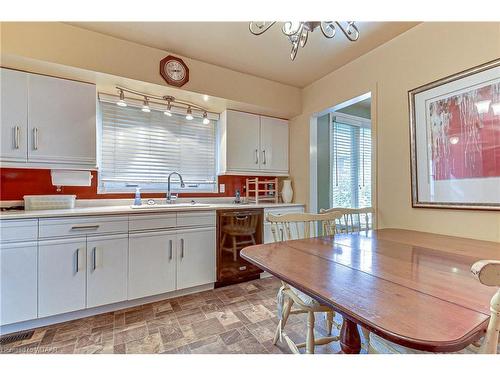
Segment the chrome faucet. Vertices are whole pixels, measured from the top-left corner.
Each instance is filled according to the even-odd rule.
[[[181,175],[177,172],[173,172],[168,175],[168,181],[166,197],[166,201],[170,204],[175,203],[176,198],[177,200],[177,195],[171,193],[171,176],[175,174],[176,175],[178,176],[180,180],[180,184],[181,188],[184,188],[185,184],[184,183]]]

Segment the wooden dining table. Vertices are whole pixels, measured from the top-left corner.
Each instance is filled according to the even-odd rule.
[[[480,338],[485,333],[490,315],[489,302],[497,289],[480,284],[472,275],[470,271],[472,264],[481,259],[500,260],[500,243],[462,238],[401,229],[382,229],[355,233],[280,242],[246,247],[240,252],[243,258],[342,314],[343,320],[340,336],[340,345],[343,353],[360,353],[361,342],[357,324],[388,340],[410,348],[433,352],[451,352],[460,350]]]

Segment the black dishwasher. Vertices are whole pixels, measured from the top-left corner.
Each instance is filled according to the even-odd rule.
[[[241,258],[240,251],[245,247],[262,243],[263,229],[263,209],[236,209],[234,210],[217,210],[217,281],[214,287],[219,287],[259,278],[262,270]]]

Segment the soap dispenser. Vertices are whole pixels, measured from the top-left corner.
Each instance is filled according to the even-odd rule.
[[[135,206],[139,206],[142,205],[140,189],[140,187],[136,187],[134,203]]]

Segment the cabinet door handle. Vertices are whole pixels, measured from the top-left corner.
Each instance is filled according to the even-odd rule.
[[[79,272],[79,248],[77,248],[75,254],[75,274]]]
[[[19,126],[15,126],[14,139],[14,147],[15,149],[19,149],[20,145],[19,143],[20,139],[20,128]]]
[[[83,225],[79,226],[73,226],[72,225],[71,230],[77,230],[75,231],[82,230],[89,230],[93,229],[97,230],[99,227],[99,225]]]
[[[38,128],[36,127],[34,128],[33,129],[33,148],[34,150],[38,150]]]
[[[181,259],[184,258],[184,239],[181,238],[180,240],[181,252]]]
[[[96,247],[94,247],[92,251],[92,268],[94,272],[96,269]]]
[[[263,163],[265,166],[266,162],[266,151],[264,150],[262,151],[263,155]]]
[[[172,260],[173,258],[173,241],[171,240],[169,240],[169,260]]]
[[[259,162],[258,149],[255,149],[255,164],[258,164]]]

